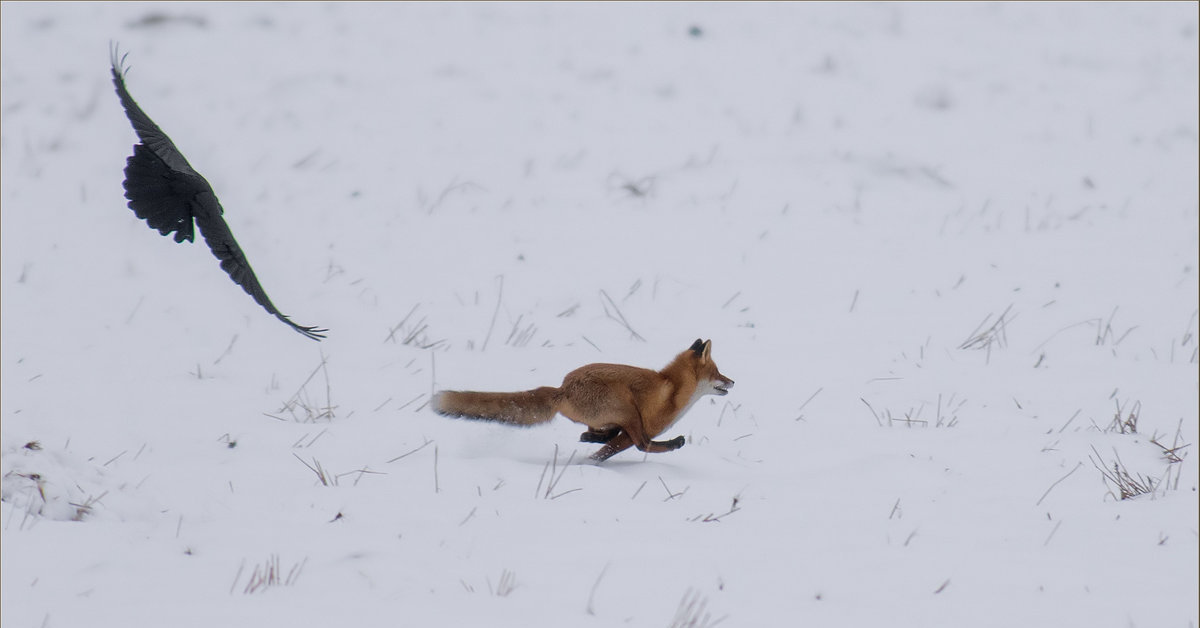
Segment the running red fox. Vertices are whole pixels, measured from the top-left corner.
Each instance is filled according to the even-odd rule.
[[[668,441],[651,440],[671,427],[701,396],[709,394],[726,395],[735,382],[720,373],[711,357],[711,341],[698,340],[660,371],[615,364],[589,364],[565,375],[561,388],[541,387],[524,392],[498,393],[463,391],[440,391],[432,399],[432,409],[441,415],[499,422],[527,426],[550,421],[557,413],[589,427],[579,441],[605,444],[590,458],[598,463],[632,446],[643,452],[659,453],[681,448],[686,440],[682,435]]]

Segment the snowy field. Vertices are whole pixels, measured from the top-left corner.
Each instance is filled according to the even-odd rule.
[[[1198,165],[1197,4],[92,4],[4,3],[2,11],[2,614],[3,627],[140,626],[996,626],[1195,628],[1198,623]],[[664,437],[687,436],[683,449],[658,455],[629,450],[599,466],[579,463],[594,450],[566,418],[529,430],[439,417],[426,407],[434,389],[519,390],[558,383],[568,370],[595,361],[660,368],[698,337],[712,340],[715,361],[737,384],[728,397],[705,397]],[[124,204],[121,171],[136,139],[109,81],[109,41],[129,52],[128,90],[217,191],[229,223],[275,304],[298,323],[330,328],[326,342],[309,341],[272,318],[231,282],[203,244],[177,244],[149,229]]]

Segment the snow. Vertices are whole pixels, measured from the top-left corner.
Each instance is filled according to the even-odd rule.
[[[90,4],[2,4],[2,402],[2,622],[4,626],[228,625],[487,626],[1197,626],[1197,458],[1187,446],[1172,463],[1163,451],[1198,439],[1198,13],[1196,3],[1060,4],[543,4]],[[684,448],[665,454],[622,453],[600,466],[579,463],[597,447],[577,442],[583,427],[561,418],[530,430],[443,418],[426,407],[435,389],[527,390],[592,361],[660,368],[697,338],[713,339],[713,358],[737,384],[728,397],[704,397],[664,438],[686,435]],[[107,65],[110,40],[130,54],[129,91],[218,192],[229,222],[273,302],[298,323],[330,328],[327,341],[312,343],[266,314],[226,278],[203,245],[178,245],[148,229],[124,204],[121,173],[135,137],[114,96]],[[1125,501],[1101,471],[1116,464],[1153,490]],[[1112,428],[1117,414],[1137,417],[1136,434]]]

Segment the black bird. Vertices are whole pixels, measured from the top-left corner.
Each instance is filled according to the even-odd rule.
[[[124,78],[126,72],[125,59],[114,46],[111,51],[111,70],[114,84],[122,105],[141,143],[135,145],[126,165],[124,187],[128,205],[138,217],[165,236],[174,231],[175,242],[194,241],[194,225],[198,227],[202,236],[226,273],[269,313],[307,337],[320,341],[328,330],[315,327],[300,326],[278,311],[265,292],[223,217],[223,209],[209,183],[193,169],[168,137],[142,110],[127,91]]]

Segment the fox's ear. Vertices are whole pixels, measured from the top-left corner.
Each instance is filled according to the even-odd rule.
[[[703,349],[700,357],[704,360],[708,360],[710,359],[712,344],[711,340],[706,340],[703,344]]]
[[[705,350],[705,342],[699,338],[690,346],[689,350],[695,353],[697,357],[703,357]]]

